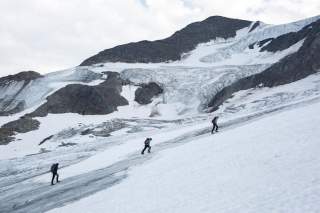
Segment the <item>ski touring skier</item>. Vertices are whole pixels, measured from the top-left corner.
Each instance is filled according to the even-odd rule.
[[[54,185],[53,180],[54,182],[55,176],[56,178],[56,183],[60,182],[59,179],[58,168],[59,164],[57,163],[53,163],[55,164],[52,164],[51,168],[50,172],[51,170],[52,176],[51,185]]]
[[[211,131],[211,135],[212,134],[215,132],[213,131],[218,132],[218,130],[219,126],[217,124],[218,116],[215,116],[212,120],[213,127]]]
[[[148,149],[148,153],[149,153],[151,152],[151,148],[150,143],[152,139],[153,138],[147,138],[144,143],[144,147],[141,153],[143,155],[146,149]]]

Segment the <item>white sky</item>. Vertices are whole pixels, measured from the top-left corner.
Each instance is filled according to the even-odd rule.
[[[33,70],[44,73],[75,66],[79,64],[85,59],[102,50],[117,45],[133,41],[161,39],[170,35],[175,31],[192,22],[202,20],[213,15],[217,15],[250,20],[260,20],[264,22],[276,24],[289,22],[313,16],[320,15],[320,0],[0,0],[0,76],[16,73],[23,70]]]

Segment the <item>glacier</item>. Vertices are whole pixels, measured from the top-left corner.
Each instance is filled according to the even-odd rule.
[[[299,50],[303,44],[304,38],[283,51],[272,52],[260,51],[262,47],[255,45],[250,50],[249,45],[267,38],[272,38],[291,32],[296,32],[319,18],[319,16],[292,23],[280,25],[261,24],[249,33],[252,26],[239,30],[234,38],[224,39],[220,38],[197,46],[193,51],[184,54],[182,60],[165,63],[106,63],[89,66],[80,66],[51,73],[30,82],[21,90],[25,82],[11,82],[0,89],[0,99],[14,100],[7,110],[14,108],[19,102],[24,102],[24,110],[15,114],[0,117],[0,126],[32,112],[45,102],[47,97],[69,84],[98,85],[106,80],[108,71],[119,72],[122,79],[131,83],[123,85],[121,95],[128,100],[129,105],[118,107],[117,111],[106,115],[54,114],[36,118],[41,124],[37,130],[15,135],[16,140],[0,148],[0,212],[199,212],[317,212],[320,207],[317,201],[319,196],[319,122],[320,90],[320,74],[316,73],[298,81],[271,88],[261,86],[237,92],[212,113],[207,106],[211,99],[220,91],[238,80],[261,72],[280,60]],[[154,98],[150,104],[141,105],[134,101],[135,92],[140,85],[155,81],[165,92]],[[59,171],[62,182],[51,188],[49,168],[56,161],[62,166]],[[140,153],[145,137],[152,137],[152,154],[141,157]],[[210,136],[211,117],[218,115],[221,132]]]

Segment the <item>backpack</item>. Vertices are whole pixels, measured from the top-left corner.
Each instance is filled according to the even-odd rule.
[[[147,138],[144,143],[145,143],[146,146],[149,146],[150,144],[151,139],[149,138]]]
[[[212,122],[213,124],[216,123],[218,117],[217,116],[213,118]]]
[[[58,164],[53,164],[51,167],[50,171],[53,172],[51,173],[57,172],[57,168]]]

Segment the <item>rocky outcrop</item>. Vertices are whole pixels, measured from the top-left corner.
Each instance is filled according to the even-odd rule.
[[[42,77],[42,75],[34,71],[24,71],[14,75],[10,75],[5,77],[0,78],[0,86],[4,86],[2,85],[8,84],[13,81],[26,81],[26,82],[37,79]]]
[[[2,98],[4,99],[0,99],[1,107],[0,112],[0,116],[6,116],[20,112],[25,109],[25,102],[23,101],[17,101],[13,99],[6,99]],[[12,104],[16,105],[12,108],[8,110],[7,107],[8,106],[12,105]],[[15,103],[16,102],[18,103]]]
[[[273,40],[275,38],[269,38],[265,39],[255,43],[249,45],[249,49],[254,49],[254,46],[257,45],[258,47],[262,47],[263,46],[267,43]]]
[[[20,74],[9,76],[2,78],[2,83],[0,86],[0,116],[3,115],[4,116],[20,112],[27,108],[33,107],[40,102],[43,102],[48,95],[52,93],[52,91],[60,88],[62,84],[66,85],[71,83],[75,84],[76,82],[83,83],[94,83],[93,81],[104,78],[101,73],[97,73],[90,70],[85,67],[76,67],[68,70],[51,73],[44,76],[34,72],[24,72]]]
[[[295,34],[299,35],[288,34],[289,38],[295,38],[300,37],[300,35],[305,35],[303,44],[301,48],[296,52],[286,57],[273,65],[261,73],[257,74],[241,79],[238,81],[220,91],[211,101],[208,106],[213,110],[217,109],[224,101],[232,96],[232,94],[238,91],[253,88],[259,86],[272,87],[276,86],[290,83],[304,78],[310,75],[320,71],[320,20],[319,20],[307,26],[300,31]],[[308,32],[305,34],[306,30]],[[294,42],[295,40],[291,41]]]
[[[140,104],[148,104],[152,102],[152,99],[162,93],[163,93],[163,89],[157,84],[155,82],[151,82],[147,84],[142,84],[135,92],[135,98],[134,100]]]
[[[251,27],[249,31],[250,32],[254,31],[259,25],[260,27],[260,21],[256,21]]]
[[[250,21],[234,19],[218,16],[212,16],[200,22],[196,22],[189,25],[165,39],[153,41],[143,41],[121,45],[110,49],[107,49],[87,59],[81,63],[81,66],[86,66],[106,62],[123,62],[134,63],[138,62],[145,63],[154,63],[172,61],[181,59],[181,55],[194,49],[198,44],[208,42],[211,40],[218,38],[223,38],[227,39],[236,35],[236,31],[243,28],[248,27],[251,23]]]
[[[253,48],[255,44],[263,48],[261,48],[260,52],[266,51],[271,52],[275,52],[284,50],[288,48],[296,43],[300,41],[308,35],[313,31],[312,27],[312,23],[299,30],[301,31],[295,32],[289,32],[291,33],[284,34],[275,38],[268,38],[250,45],[249,46],[250,49],[254,49]]]
[[[34,117],[39,116],[45,116],[49,113],[76,113],[84,115],[107,114],[116,111],[118,106],[128,105],[128,101],[120,95],[122,88],[123,83],[118,73],[108,72],[106,81],[96,86],[92,86],[77,84],[71,84],[57,91],[51,95],[47,97],[47,102],[41,106],[28,116]]]
[[[13,135],[14,135],[14,132],[10,130],[2,128],[0,128],[0,145],[5,145],[9,143],[15,139]]]
[[[78,82],[89,83],[95,80],[101,79],[103,75],[100,73],[94,72],[90,70],[83,67],[77,67],[75,72],[63,78],[65,79],[62,80],[69,81],[73,81]]]
[[[7,144],[15,139],[14,136],[17,133],[24,133],[38,129],[40,125],[40,123],[39,121],[27,116],[24,116],[19,119],[8,123],[4,125],[0,128],[0,145],[4,145]]]

